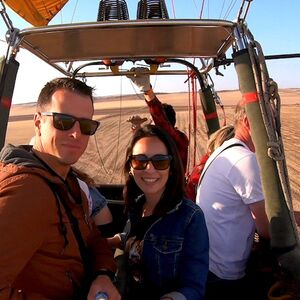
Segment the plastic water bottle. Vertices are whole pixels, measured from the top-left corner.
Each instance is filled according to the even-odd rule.
[[[103,292],[97,292],[95,296],[94,300],[107,300],[109,299],[107,293]]]

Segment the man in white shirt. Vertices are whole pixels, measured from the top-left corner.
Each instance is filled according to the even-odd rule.
[[[236,108],[235,117],[235,137],[225,142],[222,146],[215,150],[206,163],[197,191],[196,203],[201,207],[204,213],[208,229],[210,244],[210,254],[209,268],[210,272],[208,278],[206,300],[223,298],[236,299],[246,299],[245,273],[246,265],[251,251],[255,229],[262,238],[269,238],[269,223],[266,215],[264,199],[261,186],[259,167],[256,158],[254,145],[252,141],[249,122],[246,115],[244,106],[239,103]]]

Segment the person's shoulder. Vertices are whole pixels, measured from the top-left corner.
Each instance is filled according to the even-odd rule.
[[[194,202],[192,200],[185,197],[182,200],[181,205],[180,203],[181,209],[183,209],[189,212],[194,213],[200,211],[198,212],[202,212],[201,208]]]
[[[54,193],[52,188],[46,180],[38,174],[34,173],[29,173],[23,172],[21,173],[17,173],[8,177],[1,182],[1,190],[2,194],[1,199],[5,202],[7,207],[17,207],[23,214],[36,215],[42,214],[50,209],[57,204],[52,200],[55,198]],[[46,201],[46,198],[51,199],[51,201]]]
[[[245,143],[238,139],[234,137],[232,138],[231,138],[225,141],[224,142],[224,143],[218,148],[223,149],[230,147],[230,149],[235,148],[235,149],[239,148],[244,149],[248,149],[247,145]]]
[[[255,156],[255,153],[252,152],[245,143],[236,138],[231,138],[223,143],[218,149],[219,153],[222,153],[225,157],[229,152],[231,156],[233,152],[236,156],[234,157],[243,156]]]
[[[104,201],[106,201],[106,199],[104,195],[95,187],[89,187],[89,191],[90,193],[92,198],[94,199],[98,199]]]
[[[192,222],[199,225],[200,227],[205,221],[205,219],[204,214],[201,208],[195,203],[191,200],[186,198],[184,198],[181,202],[179,210],[179,214],[178,218],[180,218],[184,224],[189,224]]]
[[[18,172],[12,172],[9,177],[7,181],[8,186],[9,185],[16,185],[16,189],[24,190],[29,189],[32,194],[38,193],[41,189],[47,189],[47,188],[51,189],[50,184],[53,183],[50,177],[48,178],[42,174],[38,172],[34,172],[30,167],[28,171],[22,170],[18,170]]]

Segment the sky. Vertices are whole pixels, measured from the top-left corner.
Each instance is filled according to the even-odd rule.
[[[246,19],[248,26],[254,37],[261,45],[265,55],[296,53],[300,53],[300,32],[297,24],[300,17],[300,0],[252,0]],[[63,76],[59,72],[50,67],[45,63],[32,55],[25,50],[21,49],[17,56],[20,66],[15,87],[12,103],[16,104],[36,101],[39,93],[44,84],[53,78]],[[223,18],[232,21],[236,19],[242,0],[165,0],[167,6],[170,19],[199,19],[202,3],[204,2],[202,18],[212,18],[216,19]],[[80,22],[93,21],[97,19],[99,0],[70,0],[61,11],[49,24],[75,23]],[[268,60],[267,64],[270,77],[278,83],[279,88],[300,88],[300,58],[293,59]],[[130,94],[135,92],[128,79],[123,77],[88,79],[88,84],[95,87],[95,96]],[[187,85],[183,76],[150,76],[156,92],[176,92],[187,91]],[[210,73],[213,79],[216,90],[229,90],[238,88],[237,78],[233,64],[225,69],[221,66],[220,70],[225,76],[215,76],[213,69]],[[7,12],[14,26],[20,30],[32,26],[7,7]],[[0,55],[4,55],[6,51],[5,34],[8,29],[0,16]],[[126,0],[130,19],[135,19],[138,0]],[[232,51],[229,50],[227,56],[230,59]]]

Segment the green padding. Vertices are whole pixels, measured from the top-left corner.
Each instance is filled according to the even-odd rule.
[[[242,50],[233,54],[233,58],[236,70],[238,77],[240,89],[241,93],[243,94],[251,92],[256,92],[256,87],[254,79],[254,75],[251,67],[251,63],[249,55],[247,50]]]
[[[19,63],[14,59],[10,59],[6,65],[4,58],[1,58],[0,67],[1,72],[0,77],[0,149],[2,149],[5,143],[6,132],[10,109],[11,105],[11,101],[14,89]]]
[[[200,97],[203,111],[204,115],[217,113],[216,112],[216,107],[212,92],[209,86],[200,93]],[[215,118],[206,120],[207,125],[208,129],[208,135],[210,135],[216,131],[220,128],[219,120],[217,116],[217,114]]]
[[[266,211],[271,224],[271,243],[272,247],[288,247],[295,244],[296,240],[291,219],[281,186],[277,169],[276,164],[267,154],[268,149],[267,144],[268,140],[265,126],[263,122],[261,110],[258,101],[246,104],[246,113],[250,123],[252,138],[255,146],[257,158],[260,167],[262,184],[266,203]],[[247,51],[242,51],[234,56],[235,65],[239,80],[240,88],[243,95],[250,93],[256,93],[256,88],[251,64],[249,55]]]

